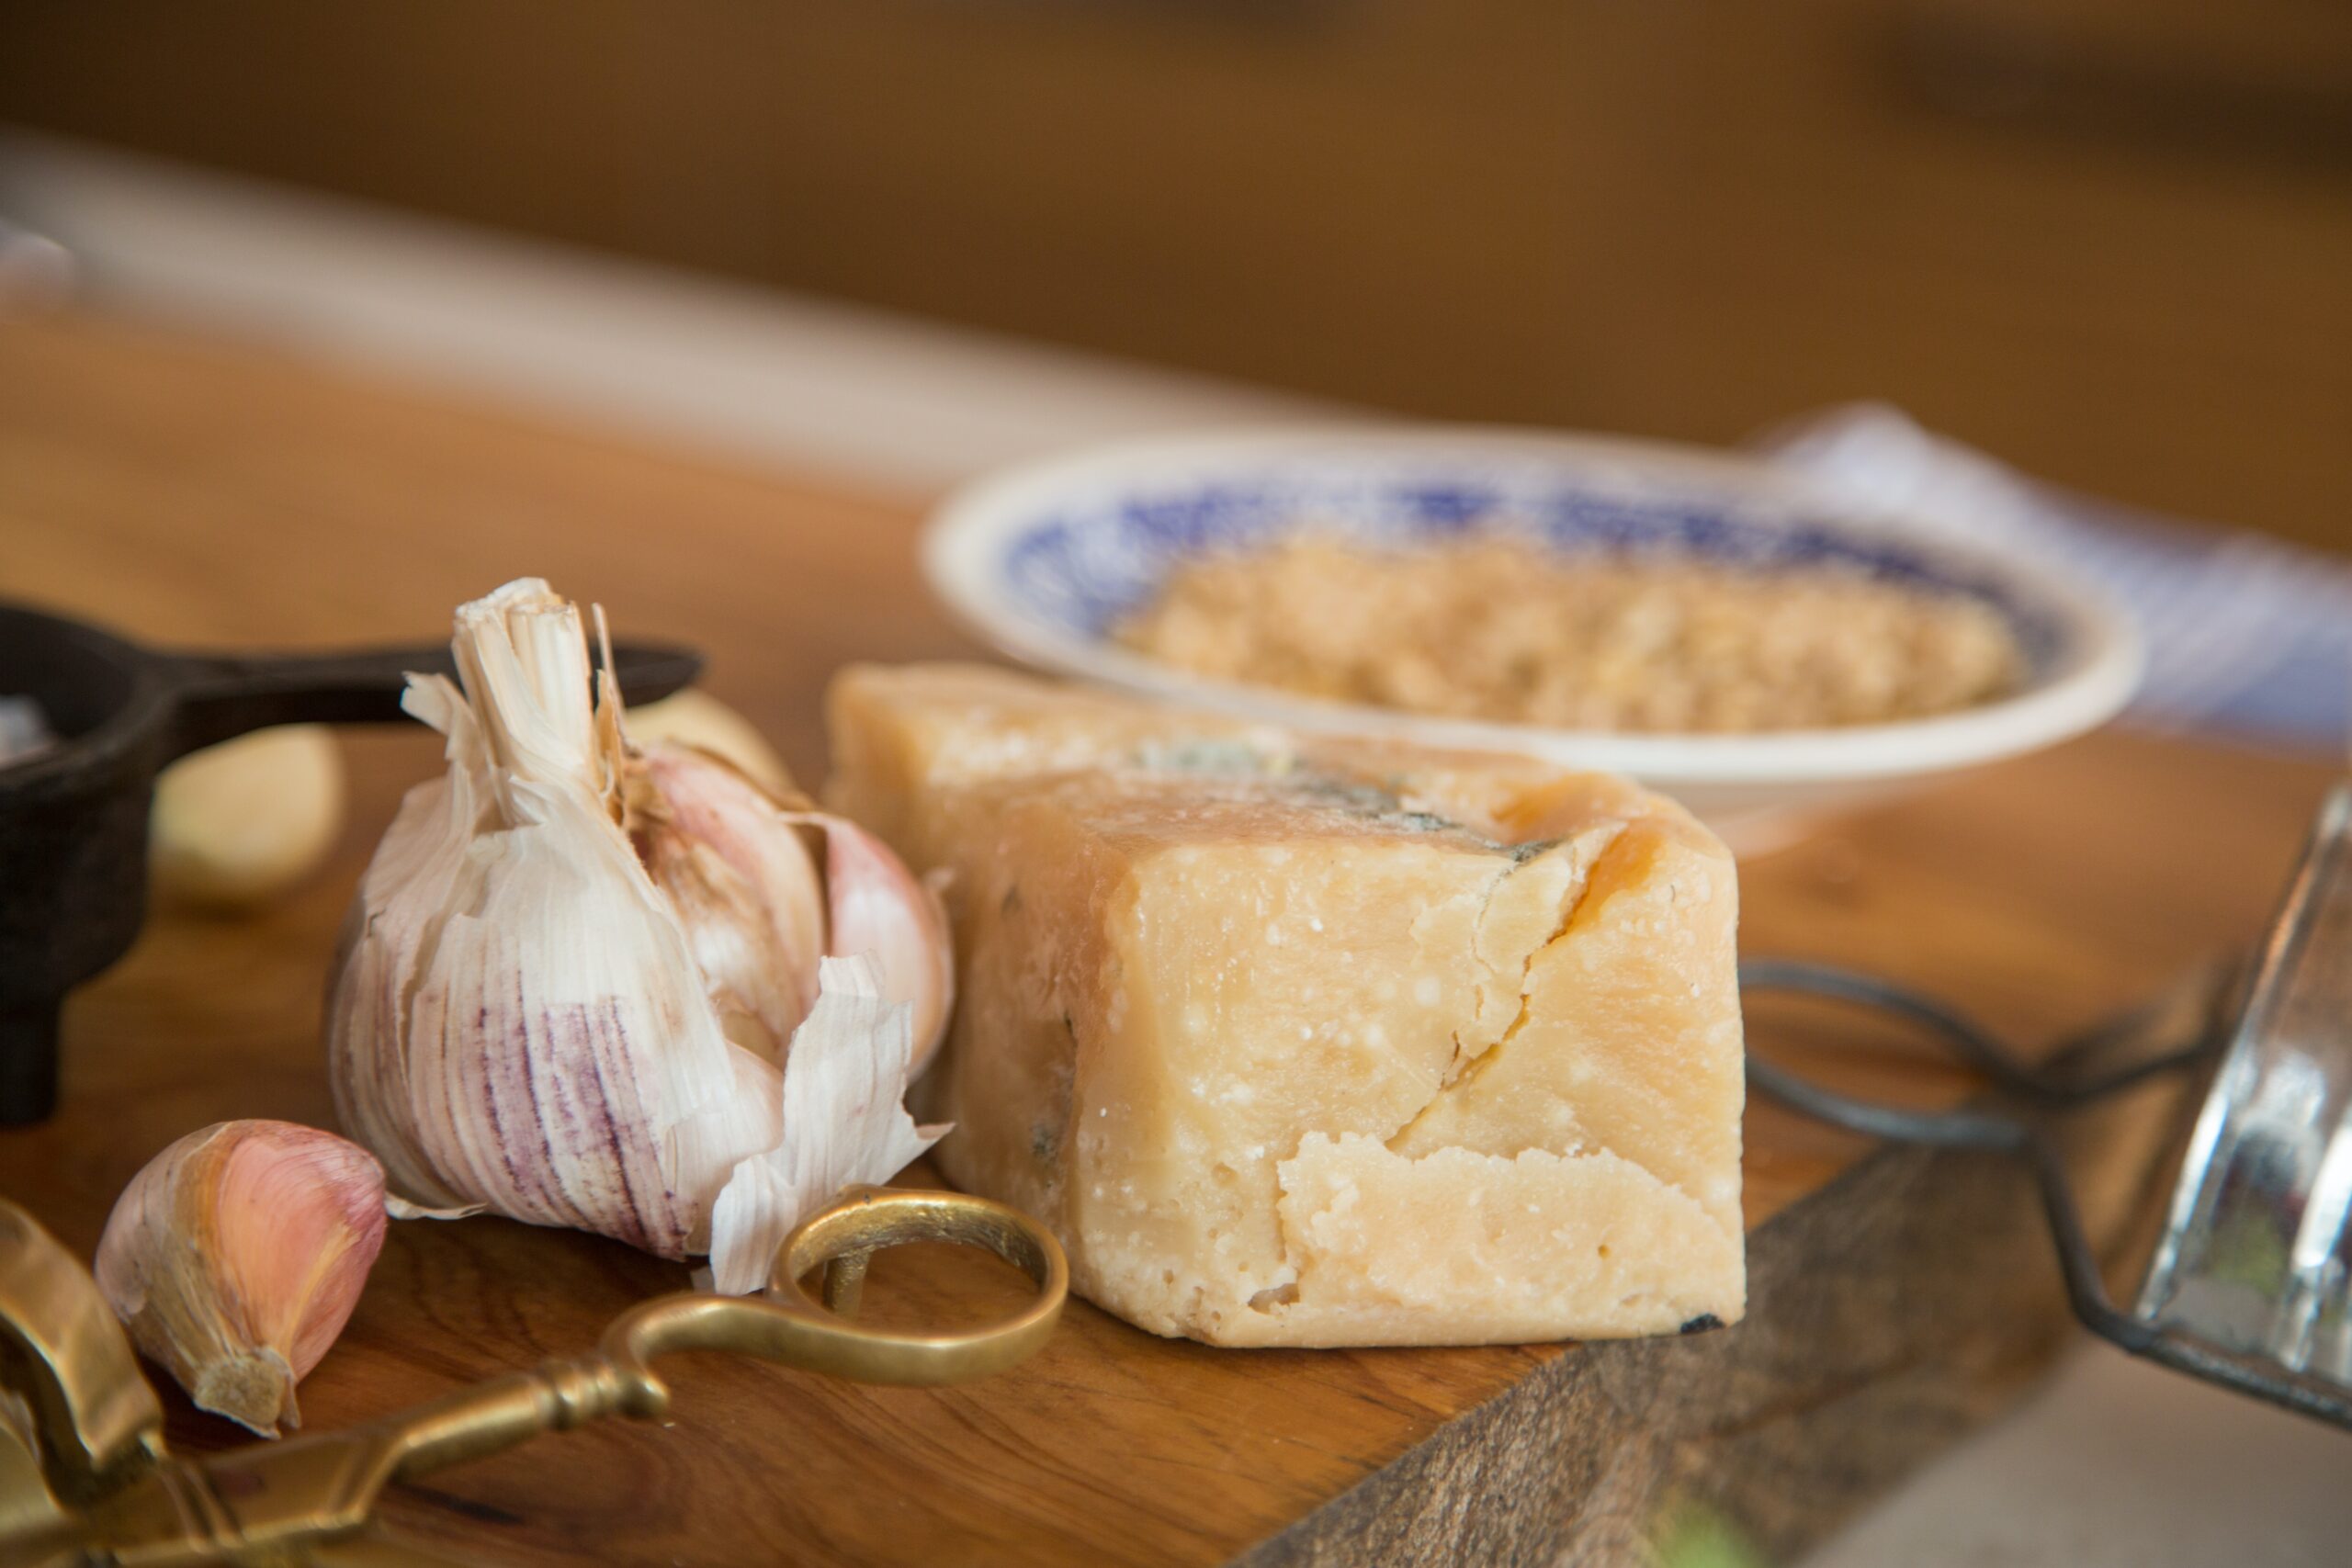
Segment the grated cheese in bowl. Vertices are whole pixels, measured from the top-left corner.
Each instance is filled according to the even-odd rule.
[[[1306,532],[1257,551],[1206,556],[1178,567],[1149,603],[1116,626],[1118,642],[1191,674],[1427,715],[1574,729],[1659,733],[1733,733],[1839,728],[1929,716],[1995,701],[2018,688],[2027,666],[2012,631],[1994,609],[1966,595],[1919,589],[1833,564],[1756,570],[1662,555],[1563,555],[1504,536],[1401,550],[1371,547]]]

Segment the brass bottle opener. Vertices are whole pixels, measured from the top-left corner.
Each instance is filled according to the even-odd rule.
[[[17,1206],[0,1203],[0,1568],[177,1568],[181,1565],[415,1564],[447,1561],[380,1535],[371,1516],[385,1487],[614,1414],[642,1421],[666,1418],[672,1395],[650,1362],[675,1350],[727,1350],[863,1382],[929,1386],[982,1378],[1017,1364],[1048,1338],[1067,1298],[1068,1263],[1055,1238],[1033,1219],[1000,1203],[953,1193],[861,1188],[803,1224],[780,1246],[764,1299],[681,1292],[647,1301],[614,1320],[595,1352],[490,1380],[417,1408],[343,1432],[305,1436],[190,1461],[173,1456],[164,1442],[163,1408],[139,1371],[133,1349],[79,1261]],[[867,1266],[876,1251],[913,1240],[984,1247],[1024,1271],[1039,1289],[1019,1313],[976,1328],[932,1335],[860,1327],[854,1320]],[[822,1271],[821,1300],[803,1283]]]

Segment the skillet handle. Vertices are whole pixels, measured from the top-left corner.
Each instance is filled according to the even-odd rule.
[[[178,655],[165,658],[165,674],[176,695],[177,710],[166,739],[164,761],[258,728],[294,723],[380,723],[403,719],[400,702],[409,672],[457,675],[452,656],[445,646],[365,649],[314,655]],[[624,643],[614,648],[614,666],[625,702],[642,705],[670,694],[690,684],[703,666],[700,653],[679,646]]]

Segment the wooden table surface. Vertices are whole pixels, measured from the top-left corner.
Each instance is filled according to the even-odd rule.
[[[707,685],[761,725],[806,778],[821,774],[819,694],[842,661],[972,654],[918,585],[913,553],[922,501],[685,454],[117,320],[0,321],[0,595],[77,612],[164,644],[309,646],[437,635],[456,604],[525,572],[606,606],[624,633],[691,638],[711,655]],[[1228,1352],[1150,1337],[1076,1303],[1056,1341],[1032,1362],[990,1382],[951,1391],[877,1390],[711,1359],[681,1371],[674,1428],[605,1427],[542,1444],[404,1491],[391,1509],[403,1527],[495,1562],[1217,1562],[1285,1528],[1555,1360],[1574,1348]],[[2267,913],[2328,774],[2319,764],[2113,732],[1861,813],[1744,871],[1744,950],[1836,958],[1931,987],[2018,1038],[2042,1041],[2139,999],[2252,934]],[[68,1008],[62,1113],[44,1127],[0,1134],[0,1186],[85,1255],[123,1181],[165,1141],[223,1116],[333,1122],[316,1036],[323,968],[344,903],[401,790],[438,769],[436,737],[391,729],[347,734],[355,809],[333,868],[277,908],[238,920],[161,911],[132,954]],[[582,1348],[627,1303],[684,1284],[685,1269],[601,1240],[486,1220],[397,1224],[345,1337],[301,1391],[308,1422],[326,1428],[390,1410],[495,1371]],[[1863,1152],[1852,1142],[1756,1105],[1747,1120],[1750,1225],[1815,1193]],[[1804,1014],[1807,1050],[1848,1080],[1951,1096],[1961,1087],[1853,1021]],[[947,1302],[953,1266],[933,1258],[876,1273],[916,1308]],[[235,1434],[174,1400],[174,1441],[218,1447]],[[1755,1038],[1788,1043],[1796,1014],[1758,1010]]]

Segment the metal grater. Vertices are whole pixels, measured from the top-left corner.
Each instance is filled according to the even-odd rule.
[[[2207,1338],[2224,1349],[2275,1360],[2287,1372],[2352,1387],[2352,785],[2332,791],[2317,818],[2309,849],[2258,957],[2258,967],[2188,1148],[2166,1227],[2139,1300],[2140,1317]]]
[[[1864,976],[1815,964],[1768,960],[1742,964],[1745,989],[1796,991],[1879,1008],[1922,1026],[1946,1049],[1983,1072],[1998,1091],[1986,1101],[1948,1112],[1916,1112],[1868,1102],[1825,1089],[1751,1055],[1749,1082],[1800,1111],[1876,1138],[2005,1153],[2033,1168],[2075,1312],[2086,1326],[2137,1356],[2352,1429],[2352,782],[2327,795],[2278,914],[2253,956],[2251,978],[2218,1027],[2192,1027],[2169,1051],[2086,1077],[2044,1072],[1936,1000]],[[2177,1177],[2167,1219],[2133,1310],[2120,1309],[2109,1295],[2054,1145],[2038,1124],[2046,1114],[2089,1103],[2163,1072],[2210,1066],[2212,1077]]]

